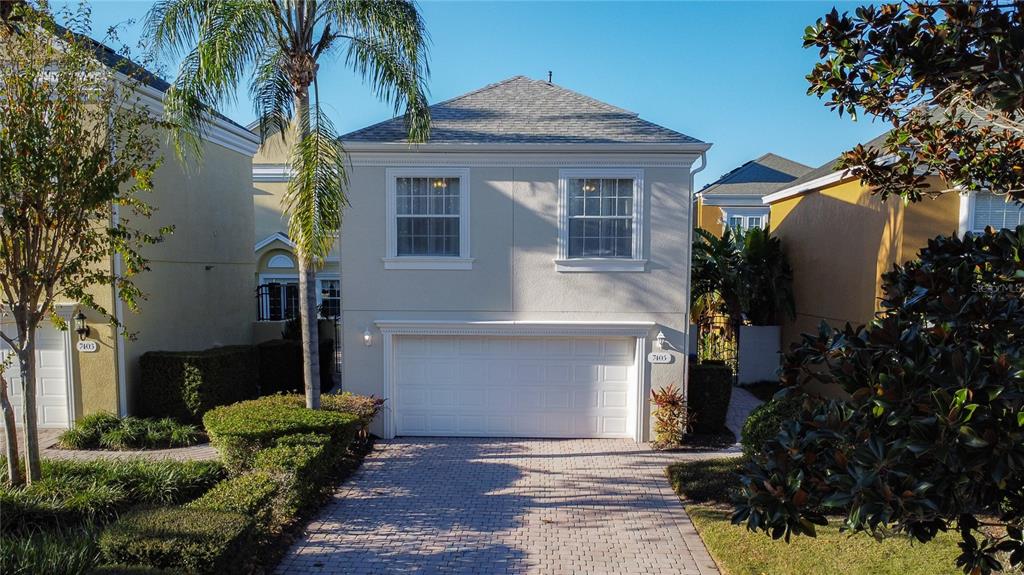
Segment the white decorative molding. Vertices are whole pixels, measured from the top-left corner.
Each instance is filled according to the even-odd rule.
[[[254,252],[257,252],[276,241],[281,242],[291,249],[295,249],[295,243],[283,232],[276,232],[256,243],[254,248]]]
[[[461,167],[416,168],[405,167],[386,169],[386,256],[382,259],[387,270],[399,269],[463,270],[472,268],[470,228],[471,211],[470,206],[471,189],[469,169]],[[459,178],[459,257],[431,256],[398,256],[397,251],[397,212],[396,203],[397,181],[399,177],[412,178]],[[446,266],[442,260],[448,260]]]
[[[585,321],[557,321],[501,320],[490,321],[458,320],[376,320],[375,324],[384,335],[482,335],[505,336],[600,336],[646,337],[656,324],[648,321],[613,321],[607,322]]]
[[[558,256],[555,260],[556,270],[561,272],[646,271],[646,261],[644,257],[645,201],[644,170],[635,168],[575,168],[559,170],[558,190],[559,188],[558,207],[559,234],[558,239]],[[570,258],[568,253],[569,235],[568,180],[581,178],[627,178],[633,180],[633,216],[632,225],[633,229],[632,258],[578,258],[583,262],[576,266],[566,264],[576,258]],[[622,263],[617,266],[607,263],[610,259]]]
[[[974,218],[975,202],[975,193],[969,191],[960,193],[959,203],[958,226],[958,235],[962,237],[966,233],[971,230]]]
[[[475,258],[450,257],[402,256],[404,257],[388,257],[382,258],[385,270],[472,270]]]
[[[437,167],[449,166],[456,163],[465,167],[545,167],[562,168],[579,167],[612,168],[626,166],[642,168],[664,168],[689,169],[694,163],[694,159],[648,159],[616,156],[585,158],[575,158],[571,156],[544,156],[532,157],[507,154],[503,157],[474,157],[468,153],[456,154],[432,154],[428,156],[374,156],[350,155],[350,166],[357,167]],[[268,181],[287,181],[284,179]]]
[[[285,164],[253,164],[252,173],[252,178],[254,182],[288,182],[293,175],[293,171],[289,165]]]
[[[638,336],[636,339],[636,345],[635,358],[637,385],[635,403],[636,401],[634,439],[638,442],[642,442],[644,438],[643,432],[645,421],[648,417],[648,411],[646,408],[646,401],[649,394],[649,387],[647,381],[647,365],[646,358],[647,340],[646,336]]]
[[[831,184],[854,178],[855,177],[850,170],[840,170],[818,178],[793,186],[778,191],[763,197],[761,201],[765,204],[770,204],[802,194],[825,186]]]
[[[556,271],[561,272],[593,273],[606,272],[645,272],[648,259],[606,258],[575,258],[573,259],[555,259]]]
[[[385,439],[393,439],[396,434],[396,419],[394,415],[394,409],[396,405],[396,381],[393,332],[382,330],[383,375],[384,379],[384,408],[382,412],[382,424]]]
[[[697,194],[704,206],[711,206],[726,207],[730,206],[747,207],[763,207],[764,203],[761,196],[753,195],[724,195],[716,194],[708,196],[699,193]]]
[[[266,267],[272,269],[291,269],[295,268],[295,263],[293,259],[287,255],[283,254],[276,254],[268,260]]]

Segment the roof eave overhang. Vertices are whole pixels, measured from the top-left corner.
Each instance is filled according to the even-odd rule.
[[[826,175],[794,186],[788,187],[763,197],[761,201],[765,204],[770,204],[808,193],[830,185],[847,181],[855,178],[851,170],[839,170]]]
[[[686,143],[608,143],[594,144],[572,143],[429,143],[419,144],[363,142],[343,142],[344,149],[350,154],[369,153],[421,154],[442,153],[533,153],[537,152],[582,153],[653,154],[698,154],[706,152],[712,145],[704,142]]]

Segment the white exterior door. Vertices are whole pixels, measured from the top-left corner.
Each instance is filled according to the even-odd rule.
[[[606,438],[631,438],[635,436],[637,406],[639,389],[636,363],[636,339],[629,337],[575,337],[475,336],[395,336],[395,372],[393,405],[396,435]]]
[[[70,419],[69,408],[67,348],[68,342],[67,334],[58,330],[47,322],[36,331],[37,342],[36,359],[36,397],[38,426],[42,428],[68,428]],[[5,375],[9,384],[10,397],[20,426],[24,401],[21,391],[20,373],[16,358],[11,357],[12,365],[7,368]],[[6,358],[14,353],[5,342],[0,341],[0,357]],[[14,326],[4,324],[4,334],[15,334]]]

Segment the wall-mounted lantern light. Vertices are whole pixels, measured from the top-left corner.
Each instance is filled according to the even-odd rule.
[[[83,342],[89,336],[91,331],[86,322],[86,316],[81,311],[74,317],[75,325],[75,331]]]
[[[364,345],[368,347],[372,345],[372,334],[368,327],[364,332],[363,335]]]

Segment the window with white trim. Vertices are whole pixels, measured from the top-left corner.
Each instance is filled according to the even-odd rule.
[[[469,249],[468,206],[469,186],[468,169],[401,168],[388,170],[388,238],[387,253],[384,260],[386,269],[470,269]]]
[[[744,231],[755,228],[765,228],[768,220],[768,208],[732,208],[722,208],[724,218],[724,222],[726,226],[735,230]]]
[[[299,281],[297,275],[287,274],[261,274],[257,291],[259,307],[258,321],[282,321],[296,318],[300,316],[299,301]],[[341,309],[340,296],[340,281],[335,274],[324,277],[318,277],[316,295],[319,318],[334,319],[340,316]]]
[[[973,202],[973,209],[971,215],[971,231],[982,232],[988,225],[997,230],[1004,228],[1015,228],[1020,225],[1024,225],[1024,207],[1002,196],[986,192],[979,192],[974,195]]]
[[[556,264],[557,271],[644,271],[646,262],[643,258],[642,229],[643,171],[631,169],[569,169],[560,171],[560,210],[561,214],[559,252]]]

